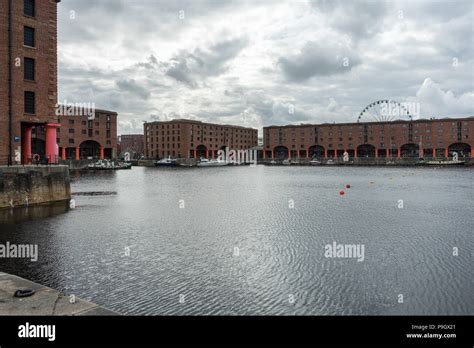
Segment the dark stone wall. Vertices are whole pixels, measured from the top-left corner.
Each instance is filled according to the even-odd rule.
[[[44,166],[16,166],[10,167],[0,166],[0,209],[39,204],[44,204],[70,200],[71,196],[69,171],[67,166],[52,166],[48,167]]]

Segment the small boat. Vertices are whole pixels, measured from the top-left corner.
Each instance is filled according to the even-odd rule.
[[[178,165],[177,160],[170,157],[166,158],[165,158],[158,161],[155,161],[154,164],[156,167],[174,167]]]
[[[273,160],[269,163],[272,165],[276,165],[278,163],[274,160]]]
[[[132,164],[128,162],[123,162],[117,161],[117,162],[109,160],[99,160],[98,162],[92,163],[88,165],[88,169],[95,170],[115,170],[126,169],[130,169],[132,168]]]
[[[310,165],[314,166],[321,165],[321,162],[316,159],[314,159],[309,162],[310,164]]]
[[[292,160],[291,162],[290,160],[290,165],[297,165],[300,163],[298,161]]]
[[[440,166],[451,165],[464,165],[465,161],[455,160],[433,160],[429,161],[425,161],[424,163],[427,165],[436,165]]]
[[[218,160],[210,160],[203,158],[197,164],[198,167],[212,167],[227,166],[227,162]]]
[[[285,160],[281,163],[284,165],[291,165],[291,162],[289,160]]]
[[[325,163],[328,165],[333,165],[336,163],[332,160],[330,159]]]

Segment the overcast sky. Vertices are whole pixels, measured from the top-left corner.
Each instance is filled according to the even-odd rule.
[[[87,0],[63,0],[59,5],[59,100],[71,102],[94,102],[96,107],[119,112],[119,134],[143,133],[142,121],[190,118],[213,122],[259,127],[270,125],[354,121],[367,104],[380,99],[392,99],[401,102],[419,102],[422,117],[474,116],[474,1],[349,1],[281,1]]]

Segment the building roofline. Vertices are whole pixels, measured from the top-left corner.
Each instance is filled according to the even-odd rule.
[[[119,114],[115,111],[114,111],[103,109],[94,108],[95,113],[96,112],[103,113],[107,113],[117,115]],[[75,105],[68,105],[60,104],[57,106],[63,110],[67,109],[68,107],[77,108]],[[77,115],[66,115],[62,114],[59,116],[79,116]]]
[[[335,123],[327,123],[311,124],[313,123],[303,124],[303,123],[298,125],[294,124],[282,125],[275,125],[265,126],[262,128],[290,128],[320,126],[338,126],[361,125],[372,125],[389,124],[412,123],[436,122],[441,121],[448,121],[446,122],[455,121],[474,121],[474,116],[467,116],[469,117],[455,118],[447,118],[449,117],[441,118],[424,119],[410,120],[404,120],[400,119],[391,121],[379,122],[373,121],[375,122],[357,122]]]
[[[224,124],[213,123],[200,121],[199,120],[181,119],[172,119],[174,120],[166,121],[156,121],[144,122],[144,125],[164,124],[183,123],[189,123],[202,125],[206,125],[222,127],[229,127],[242,129],[253,130],[258,131],[258,129],[249,127],[245,127],[236,125]]]

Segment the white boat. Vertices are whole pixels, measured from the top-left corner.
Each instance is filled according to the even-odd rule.
[[[197,164],[198,167],[212,167],[227,166],[227,162],[218,160],[210,160],[203,158]]]
[[[330,159],[325,163],[328,165],[333,165],[336,163],[332,160]]]
[[[281,163],[284,165],[291,165],[291,164],[290,160],[285,160]]]
[[[88,169],[97,170],[112,170],[127,169],[131,169],[132,165],[128,162],[123,162],[117,161],[117,162],[109,160],[99,160],[98,162],[92,163],[88,165]]]
[[[316,159],[314,159],[310,161],[310,165],[316,166],[317,165],[321,165],[321,162]]]
[[[158,167],[174,167],[178,165],[177,160],[170,157],[168,157],[154,162],[154,165]]]

